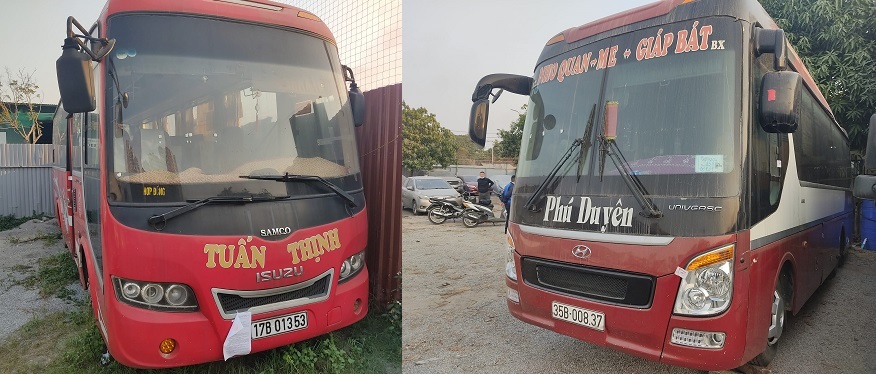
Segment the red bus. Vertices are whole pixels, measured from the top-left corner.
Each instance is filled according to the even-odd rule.
[[[788,313],[795,313],[843,260],[853,225],[849,141],[812,78],[777,26],[757,1],[666,0],[637,8],[558,33],[547,42],[531,77],[506,74],[487,75],[476,85],[469,132],[475,142],[484,145],[489,101],[503,90],[529,96],[507,238],[510,256],[506,271],[507,303],[511,315],[525,322],[654,361],[703,370],[733,369],[749,362],[764,366],[774,358]]]
[[[111,355],[122,364],[142,368],[170,367],[206,362],[290,344],[350,325],[367,315],[368,277],[363,260],[367,234],[366,210],[353,126],[364,122],[364,101],[349,69],[340,63],[334,38],[323,22],[311,13],[282,4],[259,0],[127,1],[109,0],[94,25],[87,31],[71,17],[62,55],[57,64],[62,103],[55,118],[62,156],[54,172],[54,193],[65,242],[79,269],[82,285],[89,291],[98,326]]]

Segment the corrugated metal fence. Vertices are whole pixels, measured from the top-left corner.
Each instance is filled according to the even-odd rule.
[[[47,144],[0,144],[0,216],[7,215],[22,217],[40,213],[54,216],[54,210],[51,185],[52,179],[53,145]]]
[[[402,91],[401,83],[365,92],[365,100],[367,108],[367,118],[364,125],[356,129],[368,213],[369,227],[368,247],[366,255],[366,262],[369,269],[370,285],[371,292],[378,304],[385,305],[393,301],[401,300],[401,201],[400,197],[401,175],[401,121]]]

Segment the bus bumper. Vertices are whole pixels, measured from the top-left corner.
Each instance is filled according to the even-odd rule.
[[[753,357],[745,357],[748,308],[747,292],[748,282],[747,277],[734,278],[734,293],[730,308],[725,312],[715,317],[689,317],[677,316],[672,313],[680,278],[673,274],[657,277],[653,300],[650,307],[642,309],[608,304],[564,295],[532,286],[523,281],[519,273],[517,282],[505,277],[510,294],[516,289],[519,303],[506,298],[509,311],[514,317],[524,322],[584,341],[614,349],[649,360],[700,370],[726,370],[740,367]],[[605,317],[605,331],[600,331],[561,320],[552,318],[552,305],[554,301],[603,313]],[[727,335],[722,349],[706,349],[679,345],[671,342],[672,330],[676,328],[707,332],[722,332]],[[521,257],[515,252],[515,261],[519,270]]]
[[[104,309],[108,315],[99,317],[98,325],[106,325],[108,349],[113,358],[124,365],[137,368],[167,368],[223,360],[223,344],[233,321],[222,319],[213,300],[198,298],[200,311],[187,313],[158,312],[135,307],[116,301],[111,285],[107,290],[106,301],[114,305]],[[262,351],[291,344],[315,337],[347,326],[364,318],[368,310],[368,273],[366,267],[358,274],[343,283],[337,285],[331,297],[321,302],[251,316],[253,321],[304,311],[308,313],[308,328],[302,329],[251,341],[251,353]],[[167,356],[159,351],[159,346],[167,337],[176,340],[177,348]]]

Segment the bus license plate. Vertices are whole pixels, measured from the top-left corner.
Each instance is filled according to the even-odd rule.
[[[561,320],[581,325],[595,330],[604,331],[605,327],[605,318],[603,313],[556,302],[552,302],[552,317]]]
[[[306,328],[308,324],[307,312],[300,312],[298,313],[257,321],[252,323],[251,337],[253,340],[298,330]]]

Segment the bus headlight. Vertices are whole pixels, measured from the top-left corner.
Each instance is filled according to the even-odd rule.
[[[732,298],[733,278],[734,245],[730,244],[707,252],[697,256],[685,267],[686,274],[680,283],[673,312],[680,315],[705,316],[718,314],[724,312],[729,306]]]
[[[339,283],[351,277],[359,272],[364,266],[364,251],[353,255],[346,259],[341,265],[339,279]]]
[[[126,304],[137,307],[151,310],[177,312],[189,312],[198,310],[198,305],[193,292],[190,287],[184,284],[159,282],[145,282],[120,278],[113,276],[112,279],[117,299]]]
[[[506,264],[505,269],[507,277],[516,282],[518,280],[516,270],[516,266],[514,260],[515,245],[512,237],[509,232],[506,236],[506,247],[507,251]]]

